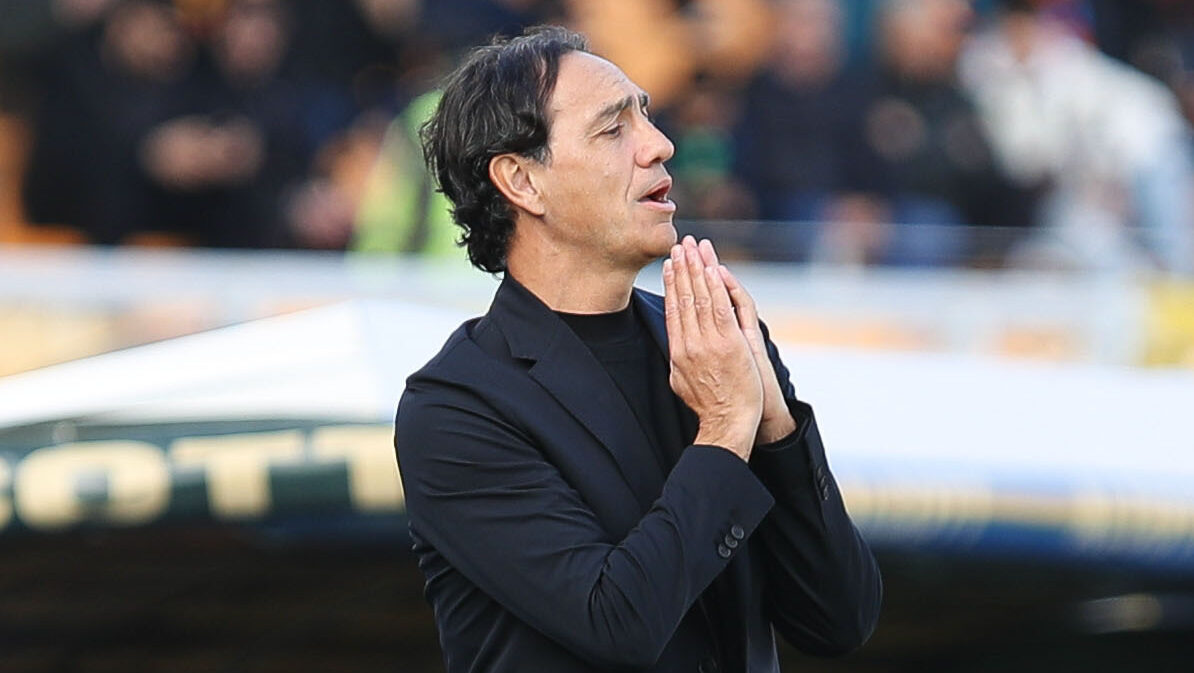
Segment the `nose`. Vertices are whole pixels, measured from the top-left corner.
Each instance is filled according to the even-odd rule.
[[[636,154],[636,162],[642,167],[649,167],[657,163],[667,162],[674,154],[675,147],[665,134],[649,121],[646,121],[644,138]]]

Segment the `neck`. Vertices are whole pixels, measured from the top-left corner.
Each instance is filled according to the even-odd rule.
[[[634,281],[640,269],[613,266],[609,261],[590,254],[586,255],[555,246],[548,246],[519,235],[517,230],[507,256],[507,272],[554,311],[582,314],[605,313],[621,310],[628,305]]]

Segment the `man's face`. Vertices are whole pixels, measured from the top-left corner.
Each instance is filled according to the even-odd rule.
[[[550,124],[549,160],[534,169],[545,209],[543,220],[552,238],[560,244],[616,266],[638,268],[667,253],[677,238],[672,222],[675,204],[667,198],[672,183],[662,163],[674,154],[673,144],[652,124],[646,113],[646,95],[618,68],[604,59],[582,52],[570,52],[561,58],[558,77],[549,105]]]

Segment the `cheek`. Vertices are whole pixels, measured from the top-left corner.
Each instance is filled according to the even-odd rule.
[[[627,207],[626,202],[630,189],[631,176],[615,158],[597,150],[593,150],[585,154],[556,155],[553,170],[552,180],[547,189],[547,194],[552,209],[559,215],[569,219],[580,219],[594,216],[599,213],[624,212]]]
[[[617,174],[606,166],[590,163],[582,169],[581,173],[571,183],[571,191],[574,197],[591,207],[608,208],[621,200],[624,188],[619,182]]]

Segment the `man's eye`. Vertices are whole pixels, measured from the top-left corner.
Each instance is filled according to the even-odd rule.
[[[608,136],[612,137],[616,137],[620,135],[622,130],[623,125],[619,123],[605,130],[602,134]]]

